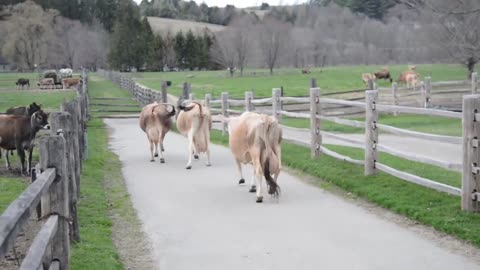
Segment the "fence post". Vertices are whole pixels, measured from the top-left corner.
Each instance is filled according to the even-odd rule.
[[[211,102],[210,104],[211,99],[211,95],[212,94],[209,93],[205,94],[205,106],[210,109],[211,109]]]
[[[477,94],[478,86],[478,74],[477,72],[473,72],[471,76],[471,80],[472,94]]]
[[[426,77],[425,79],[425,83],[424,87],[425,91],[424,108],[430,108],[431,106],[431,77]]]
[[[281,111],[281,89],[279,88],[276,88],[272,89],[272,114],[279,122],[281,118],[280,109]]]
[[[373,80],[372,79],[368,79],[368,89],[373,90],[375,90],[375,84]]]
[[[463,132],[464,136],[463,143],[463,161],[462,184],[462,209],[471,212],[480,212],[480,191],[478,188],[480,185],[480,123],[479,119],[480,105],[480,95],[468,95],[463,97]]]
[[[51,215],[59,215],[57,231],[52,239],[51,248],[52,256],[53,260],[58,260],[60,264],[60,269],[69,269],[70,265],[70,253],[69,224],[69,213],[68,180],[66,171],[65,146],[65,139],[61,136],[56,135],[48,137],[40,142],[39,146],[40,154],[40,163],[42,169],[51,168],[56,168],[56,178],[49,189],[48,203],[42,206],[42,216],[46,218]]]
[[[311,144],[311,158],[317,158],[320,154],[320,147],[322,142],[321,129],[321,120],[317,117],[321,114],[320,92],[320,88],[310,88],[310,115],[311,113],[310,122]]]
[[[245,93],[245,110],[246,112],[250,112],[254,110],[253,107],[252,101],[253,97],[253,92],[248,91],[246,92]]]
[[[394,106],[398,106],[398,84],[397,82],[393,82],[392,85],[392,92],[393,104]],[[394,116],[397,116],[399,112],[395,111],[393,113]]]
[[[168,102],[168,98],[167,93],[168,86],[166,81],[163,81],[161,87],[161,99],[162,103],[166,103]]]
[[[80,241],[79,227],[77,213],[77,204],[79,195],[78,191],[78,187],[80,183],[79,175],[76,174],[76,166],[75,162],[80,162],[76,157],[73,139],[74,141],[75,137],[73,135],[75,132],[73,122],[75,115],[71,115],[67,112],[56,112],[51,114],[50,118],[51,128],[51,135],[55,135],[62,130],[65,141],[65,157],[67,172],[66,176],[68,177],[68,197],[70,198],[69,207],[70,216],[72,219],[72,228],[70,231],[70,239],[73,241]]]
[[[365,176],[376,174],[375,162],[377,161],[377,153],[376,146],[378,142],[378,131],[376,127],[376,123],[378,122],[378,112],[375,107],[377,102],[378,96],[378,90],[368,90],[365,95],[366,99],[366,104],[365,141],[366,139],[365,148]]]
[[[311,78],[310,83],[310,88],[316,88],[317,86],[317,82],[315,78]]]
[[[229,117],[228,108],[229,110],[229,104],[228,99],[229,95],[228,92],[222,92],[221,97],[222,105],[221,107],[222,111],[222,115],[227,118]],[[224,122],[223,125],[223,131],[222,133],[223,135],[227,134],[227,130],[228,126],[227,127],[227,122]]]
[[[195,101],[195,94],[193,93],[189,93],[189,100],[193,101],[194,99]]]
[[[185,82],[183,85],[182,91],[182,95],[183,99],[188,99],[189,97],[189,95],[191,91],[191,85],[189,83]]]

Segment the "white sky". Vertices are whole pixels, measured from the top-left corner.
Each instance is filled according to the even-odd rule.
[[[193,0],[198,3],[196,4],[202,4],[200,3],[204,2],[209,6],[216,6],[223,7],[229,4],[241,8],[246,7],[259,6],[264,2],[265,2],[271,5],[287,5],[306,2],[309,0],[238,0],[234,1],[228,0]],[[142,1],[140,0],[134,0],[138,3]]]

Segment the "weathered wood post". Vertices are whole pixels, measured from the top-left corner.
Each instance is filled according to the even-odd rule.
[[[321,113],[320,92],[320,88],[311,88],[310,91],[310,122],[311,144],[311,158],[317,158],[320,154],[320,148],[322,143],[321,128],[321,122],[319,116]]]
[[[272,114],[279,122],[281,118],[280,109],[281,111],[281,89],[279,88],[273,88],[272,91]]]
[[[368,78],[368,89],[373,90],[375,90],[375,85],[374,81],[370,78],[369,80]]]
[[[222,92],[221,97],[222,104],[221,102],[222,115],[227,118],[229,117],[229,111],[228,113],[229,105],[228,99],[229,95],[228,92]],[[222,133],[223,135],[227,134],[228,127],[227,122],[224,122],[223,124],[223,128]]]
[[[431,106],[431,92],[432,88],[431,83],[431,77],[426,77],[425,80],[424,91],[425,89],[424,104],[424,108],[430,108]]]
[[[191,85],[189,83],[185,82],[183,85],[182,92],[182,96],[184,100],[188,99],[189,97],[189,95],[191,91]]]
[[[65,158],[67,171],[66,172],[69,190],[69,210],[72,221],[72,228],[70,231],[70,239],[73,241],[80,241],[80,236],[77,212],[77,204],[79,196],[78,189],[80,181],[79,176],[76,175],[76,162],[81,162],[75,159],[76,154],[75,153],[74,144],[73,140],[75,139],[74,134],[75,132],[73,123],[75,115],[73,116],[66,112],[55,112],[50,115],[51,135],[57,135],[57,132],[62,132],[65,142]]]
[[[249,91],[248,91],[246,92],[245,93],[245,110],[246,112],[250,112],[254,111],[253,106],[252,99],[253,101],[253,92]]]
[[[480,192],[479,188],[480,184],[480,95],[468,95],[463,97],[463,160],[462,183],[462,209],[471,212],[480,212]]]
[[[79,116],[78,105],[77,101],[70,101],[62,104],[60,108],[62,112],[68,112],[72,117],[72,121],[71,123],[73,132],[72,133],[72,137],[73,137],[72,141],[74,149],[73,154],[76,161],[74,170],[75,170],[76,179],[79,180],[82,167],[82,162],[85,152],[81,149],[85,147],[85,139],[86,133],[83,126],[82,120]],[[78,195],[79,197],[80,188],[80,184],[77,180],[77,185]]]
[[[376,146],[378,142],[378,129],[376,128],[376,124],[378,121],[378,112],[376,109],[376,105],[378,98],[378,90],[367,90],[365,95],[366,99],[366,104],[365,141],[366,139],[365,148],[365,176],[376,174],[375,162],[377,161],[377,151]]]
[[[211,95],[212,94],[209,93],[205,94],[205,106],[210,109],[211,109],[211,102],[210,104],[211,99]]]
[[[51,215],[58,215],[58,222],[57,231],[52,240],[51,247],[52,259],[60,261],[60,269],[69,269],[70,265],[70,253],[69,224],[69,200],[68,193],[69,189],[65,155],[65,140],[62,136],[57,135],[48,137],[40,142],[39,146],[40,154],[40,167],[44,170],[48,168],[56,168],[56,177],[49,190],[48,203],[42,205],[42,216],[47,217]]]
[[[311,78],[310,83],[310,88],[316,88],[317,86],[317,82],[315,78]]]
[[[161,87],[161,99],[162,103],[166,103],[168,102],[168,98],[167,94],[168,86],[166,81],[163,81]]]
[[[473,74],[472,72],[471,78],[471,82],[472,94],[477,94],[478,88],[478,74],[479,73],[475,72]]]
[[[393,82],[392,85],[392,94],[393,104],[394,106],[398,106],[398,84],[397,82]],[[395,111],[393,113],[394,116],[397,116],[399,112]]]
[[[188,99],[193,101],[194,99],[195,101],[195,94],[193,93],[189,93],[189,95]]]

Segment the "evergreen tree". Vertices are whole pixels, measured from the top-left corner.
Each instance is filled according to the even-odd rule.
[[[185,38],[182,32],[181,31],[177,33],[175,37],[175,44],[174,48],[176,56],[176,59],[178,64],[181,69],[185,68],[185,62],[186,58],[185,51]]]
[[[196,66],[197,68],[198,59],[197,59],[199,52],[200,49],[197,43],[197,40],[193,34],[194,33],[190,30],[189,30],[186,35],[184,48],[185,56],[185,66],[191,70],[195,69]]]

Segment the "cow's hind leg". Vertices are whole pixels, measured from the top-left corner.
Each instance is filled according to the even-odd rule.
[[[160,147],[160,151],[158,151],[158,152],[160,156],[160,163],[165,163],[165,161],[163,153],[164,152],[163,145],[163,141],[165,134],[162,130],[160,133],[159,143],[158,143]]]
[[[253,174],[251,180],[251,186],[249,190],[250,193],[255,193],[257,191],[256,187],[255,178],[256,180],[255,173],[255,168],[254,166]]]
[[[18,145],[17,148],[17,153],[20,158],[21,166],[21,174],[24,175],[26,174],[25,159],[25,152],[22,146],[20,145]]]
[[[5,155],[6,159],[6,166],[7,170],[12,170],[11,164],[10,163],[8,150],[7,150]]]
[[[149,161],[154,162],[154,156],[155,158],[154,151],[154,144],[152,140],[148,140],[150,141],[150,145],[151,159],[151,160]]]
[[[244,175],[243,177],[242,167],[241,163],[237,160],[236,159],[237,166],[240,176],[239,184],[244,184],[245,182]]]
[[[255,163],[254,161],[254,165],[255,171],[254,176],[256,180],[257,184],[256,195],[257,199],[256,200],[257,203],[262,203],[263,201],[262,181],[263,178],[261,165],[259,159],[258,163]]]
[[[188,142],[189,140],[188,151],[189,155],[188,162],[186,168],[187,169],[191,169],[192,167],[192,160],[194,148],[193,138],[193,134],[191,130],[188,135]]]

